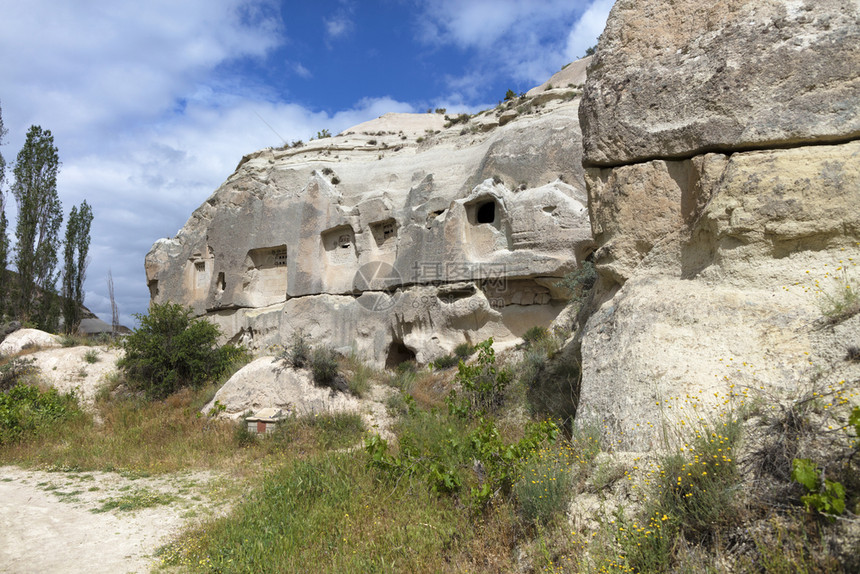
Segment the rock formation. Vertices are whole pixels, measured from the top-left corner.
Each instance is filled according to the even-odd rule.
[[[860,288],[860,65],[860,5],[854,0],[744,0],[664,2],[659,0],[619,0],[614,6],[590,67],[580,110],[590,214],[596,245],[594,257],[599,276],[594,309],[581,335],[582,381],[578,420],[598,424],[615,444],[640,450],[660,445],[660,423],[667,415],[666,400],[696,396],[705,403],[723,403],[729,394],[750,388],[789,392],[816,370],[831,383],[859,374],[857,364],[843,360],[847,347],[860,345],[860,316],[833,317],[833,305]]]
[[[579,88],[584,81],[584,63],[576,63],[558,83],[470,118],[440,114],[387,114],[336,136],[280,149],[266,149],[244,157],[234,173],[192,216],[175,238],[158,240],[146,258],[146,272],[153,302],[179,301],[220,325],[226,336],[257,349],[284,343],[298,329],[335,347],[349,347],[377,364],[395,364],[410,357],[427,362],[465,341],[475,343],[492,336],[498,342],[513,341],[532,325],[547,325],[563,310],[566,294],[555,285],[589,251],[591,242],[581,161],[581,137],[578,125]]]

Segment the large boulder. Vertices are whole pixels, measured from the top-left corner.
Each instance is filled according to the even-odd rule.
[[[739,0],[699,1],[617,0],[588,71],[589,83],[580,108],[585,165],[611,166],[659,158],[690,157],[697,154],[850,140],[860,135],[860,107],[856,104],[860,81],[860,7],[855,0]]]
[[[26,328],[24,329],[19,329],[7,335],[0,345],[0,355],[13,355],[29,349],[60,347],[60,339],[56,336],[37,329]]]
[[[221,387],[212,400],[202,410],[207,414],[217,403],[224,406],[223,416],[236,419],[248,412],[255,412],[261,409],[274,408],[293,415],[321,414],[335,412],[356,412],[360,410],[361,404],[359,400],[347,394],[334,392],[314,385],[310,371],[303,369],[294,369],[275,357],[268,356],[259,358],[240,369]]]

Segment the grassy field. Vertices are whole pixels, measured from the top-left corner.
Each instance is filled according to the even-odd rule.
[[[182,390],[162,400],[148,400],[120,392],[102,391],[92,409],[81,409],[74,398],[43,392],[45,406],[0,407],[0,422],[14,419],[23,431],[0,442],[0,463],[59,470],[113,471],[135,477],[207,468],[220,473],[234,486],[221,492],[234,500],[230,514],[196,524],[159,551],[157,570],[168,572],[406,572],[595,572],[850,571],[854,567],[838,540],[850,545],[859,505],[856,431],[834,405],[849,408],[848,386],[815,387],[770,409],[744,395],[746,406],[697,419],[675,430],[678,446],[632,458],[601,445],[598,433],[546,418],[569,412],[546,397],[563,396],[562,382],[571,380],[570,365],[550,361],[558,343],[536,341],[515,364],[478,352],[465,367],[431,370],[406,364],[392,372],[377,372],[349,357],[340,368],[359,375],[356,395],[366,395],[374,384],[397,390],[386,402],[392,422],[385,442],[354,413],[288,418],[274,435],[261,439],[247,433],[243,425],[199,413],[217,386]],[[830,456],[827,478],[844,489],[842,500],[834,488],[808,492],[784,470],[800,452]],[[815,505],[841,502],[846,508],[838,521]],[[773,429],[802,446],[789,451]],[[149,500],[129,499],[115,504],[143,504]]]

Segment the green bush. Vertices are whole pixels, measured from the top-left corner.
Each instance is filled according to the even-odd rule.
[[[70,394],[61,395],[53,388],[42,392],[38,387],[25,384],[18,384],[5,392],[0,393],[0,445],[16,441],[28,434],[35,433],[54,422],[75,416],[81,412],[74,395]]]
[[[580,368],[573,353],[558,353],[558,342],[552,336],[534,342],[527,348],[518,369],[518,377],[526,390],[526,397],[532,416],[549,417],[557,421],[561,421],[567,430],[571,430],[571,423],[576,412],[578,401]]]
[[[475,351],[475,347],[468,343],[464,342],[456,346],[454,350],[454,355],[460,359],[464,360],[467,359],[473,355]]]
[[[512,378],[511,372],[506,369],[498,369],[495,365],[495,353],[492,347],[493,339],[489,338],[475,347],[478,352],[478,357],[474,364],[468,365],[461,361],[458,367],[459,371],[454,380],[460,384],[462,390],[461,394],[452,390],[446,400],[450,413],[462,416],[471,416],[475,417],[494,412],[500,408],[504,402],[506,390]]]
[[[14,358],[4,364],[0,365],[0,392],[10,389],[20,382],[24,381],[38,373],[38,368],[34,366],[35,359]]]
[[[555,517],[565,513],[572,494],[571,481],[573,463],[576,459],[569,443],[564,442],[538,449],[523,467],[521,476],[514,486],[514,493],[518,501],[520,512],[527,523],[538,524],[547,524]]]
[[[312,351],[312,347],[310,343],[309,338],[302,329],[298,329],[292,335],[290,343],[280,356],[280,358],[286,361],[295,368],[303,368],[309,363]]]
[[[533,326],[524,333],[522,337],[527,346],[529,346],[540,341],[548,339],[550,336],[548,329],[542,326]]]
[[[565,276],[557,285],[566,289],[569,293],[572,301],[578,303],[585,299],[590,291],[595,285],[597,278],[597,273],[593,264],[589,261],[584,261],[580,267]]]
[[[338,366],[337,355],[330,347],[324,346],[313,348],[310,359],[310,368],[315,384],[325,387],[332,387],[335,383],[338,373]]]
[[[151,304],[149,315],[135,314],[141,325],[121,342],[125,355],[116,363],[125,375],[129,388],[134,391],[142,391],[150,398],[157,399],[162,398],[184,387],[201,387],[207,382],[218,377],[235,362],[247,358],[247,352],[242,348],[229,344],[219,347],[215,344],[220,333],[218,327],[202,319],[193,319],[191,309],[187,309],[178,304],[166,303],[161,305]]]
[[[459,358],[455,355],[448,355],[437,358],[433,363],[433,366],[437,369],[446,369],[451,368],[455,366],[459,363]]]

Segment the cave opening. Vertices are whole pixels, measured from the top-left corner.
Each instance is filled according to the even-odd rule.
[[[391,342],[385,364],[387,369],[395,369],[402,363],[416,360],[416,354],[402,343],[398,341]]]
[[[477,206],[476,213],[476,221],[478,224],[482,224],[486,223],[491,224],[495,222],[496,212],[496,205],[495,201],[488,201]]]

